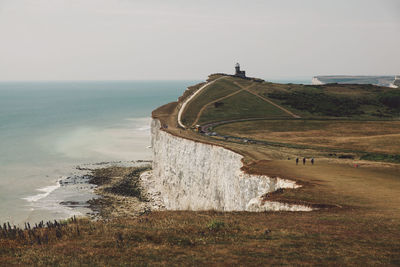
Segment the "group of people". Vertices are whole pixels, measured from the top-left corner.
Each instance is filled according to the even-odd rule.
[[[306,159],[304,156],[302,161],[303,163],[304,166],[306,163]],[[296,160],[296,164],[297,166],[299,162],[299,158],[297,156]],[[311,164],[314,165],[314,158],[311,158]]]

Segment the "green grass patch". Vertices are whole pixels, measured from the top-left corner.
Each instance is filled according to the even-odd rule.
[[[400,90],[395,91],[383,92],[379,94],[379,100],[380,102],[388,107],[398,111],[400,111]]]
[[[205,105],[211,102],[234,92],[241,89],[230,81],[223,79],[218,81],[204,89],[200,94],[187,105],[186,109],[183,114],[182,118],[182,122],[187,125],[191,125],[194,121],[201,108]]]
[[[367,85],[346,85],[330,84],[321,86],[287,85],[287,88],[282,87],[272,90],[265,90],[264,95],[277,100],[283,105],[302,112],[310,113],[311,115],[337,117],[395,117],[400,115],[400,92],[393,89]],[[258,89],[262,91],[262,87]]]
[[[239,93],[221,101],[224,104],[216,108],[214,105],[209,105],[200,118],[199,122],[202,123],[215,121],[219,121],[236,119],[255,118],[278,117],[289,117],[285,112],[258,97],[253,95],[245,91]]]
[[[360,104],[358,100],[354,98],[348,98],[341,96],[336,96],[325,94],[323,92],[315,90],[308,90],[304,91],[289,93],[284,93],[280,92],[267,94],[269,97],[277,99],[284,100],[283,104],[299,110],[304,110],[309,112],[313,114],[317,114],[329,116],[334,116],[341,117],[346,116],[359,115],[364,113],[360,108]]]
[[[394,155],[386,154],[370,153],[369,153],[364,155],[359,159],[363,160],[378,161],[397,163],[400,163],[400,154]]]
[[[207,224],[207,228],[211,231],[218,231],[224,228],[225,227],[225,223],[223,221],[213,220],[211,221]]]

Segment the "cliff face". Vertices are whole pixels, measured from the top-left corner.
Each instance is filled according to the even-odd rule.
[[[253,211],[276,210],[308,211],[312,208],[299,205],[292,205],[275,202],[263,202],[260,197],[266,193],[274,191],[280,188],[294,188],[299,187],[295,182],[278,178],[271,178],[266,176],[250,175],[241,171],[242,163],[242,156],[224,148],[177,137],[161,130],[159,120],[153,119],[151,126],[153,155],[153,178],[157,189],[161,194],[166,209],[173,210],[203,210],[236,211]]]
[[[397,87],[398,89],[400,86],[400,78],[397,78],[397,75],[396,78],[394,82],[393,81],[393,85]]]
[[[319,85],[332,83],[345,84],[371,84],[379,86],[392,87],[393,85],[393,81],[395,80],[395,76],[363,76],[341,75],[331,75],[329,76],[317,76],[313,77],[312,82],[313,85]]]
[[[312,80],[312,85],[323,85],[324,83],[320,81],[317,77],[313,77]]]

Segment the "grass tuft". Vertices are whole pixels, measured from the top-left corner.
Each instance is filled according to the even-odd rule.
[[[221,229],[225,228],[225,223],[222,221],[215,220],[211,220],[207,225],[207,228],[211,231],[217,232],[218,231],[223,230]]]

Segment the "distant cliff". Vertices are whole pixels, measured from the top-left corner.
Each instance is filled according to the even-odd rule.
[[[400,77],[396,79],[393,83],[395,86],[400,87]]]
[[[317,76],[313,77],[312,82],[313,85],[318,85],[331,83],[346,84],[372,84],[374,85],[390,87],[393,83],[395,79],[395,76],[352,76],[340,75],[337,75],[333,76]]]

